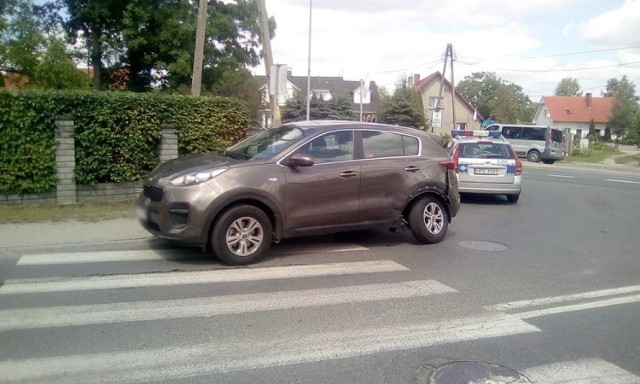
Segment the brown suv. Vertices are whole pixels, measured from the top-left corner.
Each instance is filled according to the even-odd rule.
[[[240,265],[255,262],[267,252],[272,241],[297,236],[384,227],[394,229],[406,224],[420,243],[436,243],[443,239],[450,221],[458,212],[460,203],[453,161],[442,147],[438,136],[411,128],[345,121],[311,121],[287,124],[280,127],[263,131],[225,150],[181,157],[161,164],[144,180],[144,189],[137,202],[137,212],[144,227],[158,237],[194,245],[211,247],[215,255],[228,264]]]

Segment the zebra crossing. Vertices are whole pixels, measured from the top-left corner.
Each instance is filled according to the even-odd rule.
[[[391,260],[351,261],[320,264],[166,272],[8,279],[0,287],[0,346],[3,336],[13,332],[46,331],[92,326],[130,324],[158,321],[210,319],[286,311],[308,310],[321,317],[324,309],[342,305],[392,303],[399,300],[426,300],[460,294],[459,290],[432,279],[398,278],[411,269]],[[391,325],[383,322],[354,325],[343,329],[328,328],[299,334],[294,337],[285,332],[251,333],[250,340],[244,335],[229,335],[221,339],[203,339],[197,342],[117,350],[101,350],[99,345],[87,353],[61,352],[52,355],[0,359],[0,383],[142,383],[348,358],[516,335],[535,334],[543,331],[525,320],[542,314],[530,309],[536,305],[545,307],[578,299],[614,300],[634,297],[640,287],[626,287],[616,290],[604,290],[573,297],[546,298],[541,300],[506,303],[484,308],[474,315],[434,320],[415,319]],[[363,276],[386,276],[391,273],[397,281],[391,281],[261,292],[147,300],[141,297],[134,301],[96,302],[58,306],[54,301],[45,305],[3,308],[3,299],[20,297],[84,292],[107,293],[116,290],[143,288],[205,286],[213,284],[250,283],[278,280],[284,283],[312,278]],[[595,358],[529,367],[523,373],[537,383],[571,383],[640,384],[640,378],[609,362]],[[92,265],[112,262],[163,261],[154,250],[131,250],[21,255],[15,267],[44,268],[53,265]]]

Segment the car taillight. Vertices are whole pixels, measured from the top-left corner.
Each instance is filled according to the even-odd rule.
[[[452,160],[448,161],[441,161],[440,164],[451,170],[455,171],[456,173],[458,172],[459,154],[459,146],[455,148],[453,153]],[[442,163],[447,163],[446,165]]]
[[[516,163],[515,175],[522,175],[523,165],[518,156],[516,152],[513,148],[511,145],[511,150]]]

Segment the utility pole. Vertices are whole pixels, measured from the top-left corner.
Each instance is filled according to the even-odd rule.
[[[444,64],[442,74],[442,81],[440,87],[438,101],[437,111],[441,111],[444,106],[440,105],[442,98],[443,89],[446,77],[445,74],[446,72],[447,62],[450,57],[450,66],[452,74],[451,76],[452,94],[452,129],[455,129],[455,94],[455,90],[453,74],[453,60],[454,62],[452,45],[450,42],[447,46],[445,53]]]
[[[268,88],[271,83],[271,70],[273,66],[273,58],[271,46],[271,38],[269,28],[268,17],[265,2],[265,0],[259,0],[257,1],[259,16],[259,20],[262,44],[264,53],[266,79]],[[280,126],[280,118],[278,102],[278,95],[272,90],[269,91],[270,99],[272,119],[271,127]]]
[[[207,16],[207,0],[200,0],[199,3],[195,47],[191,92],[193,96],[200,96],[202,79],[204,47]]]
[[[360,85],[360,122],[364,121],[363,120],[363,86],[364,82],[361,78]]]
[[[307,80],[307,84],[306,107],[306,120],[309,121],[310,119],[310,106],[311,92],[310,88],[311,84],[311,42],[312,20],[312,0],[309,0],[309,21],[308,44],[308,57]]]

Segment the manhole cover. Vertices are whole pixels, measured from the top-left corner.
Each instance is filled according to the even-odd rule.
[[[461,241],[457,244],[465,248],[482,251],[491,251],[493,252],[507,250],[508,248],[504,245],[499,243],[482,241]]]
[[[530,380],[523,375],[512,369],[498,365],[482,362],[453,362],[440,367],[431,375],[429,383],[432,384],[533,384]]]

